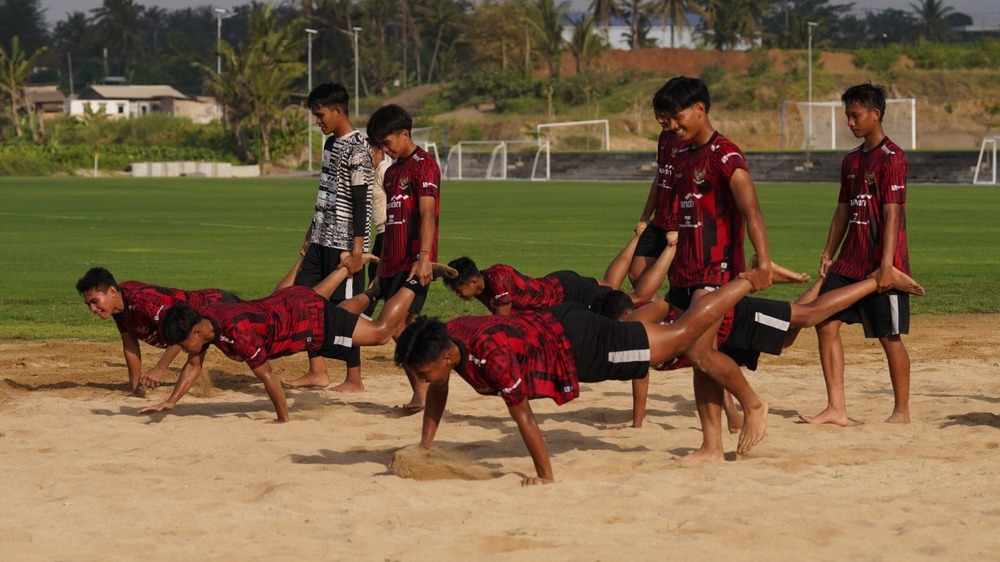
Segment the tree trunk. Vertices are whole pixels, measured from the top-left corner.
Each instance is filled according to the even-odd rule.
[[[438,29],[435,40],[435,44],[430,65],[427,76],[427,82],[433,82],[433,77],[439,53],[444,27],[442,24]]]
[[[16,90],[11,93],[11,119],[15,126],[16,136],[20,138],[22,135],[22,131],[19,119],[18,111],[18,107],[16,95]]]
[[[260,124],[261,155],[259,161],[260,170],[262,175],[266,175],[270,174],[271,170],[270,137],[270,126],[268,125]]]

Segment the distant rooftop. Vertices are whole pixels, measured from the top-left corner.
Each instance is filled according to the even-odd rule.
[[[97,95],[102,98],[113,99],[152,99],[163,98],[188,99],[188,97],[171,86],[167,85],[104,85],[96,84],[88,87]]]

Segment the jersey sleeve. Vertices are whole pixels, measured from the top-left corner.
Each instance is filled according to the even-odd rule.
[[[484,374],[490,385],[498,390],[499,394],[508,406],[514,406],[521,403],[529,398],[526,382],[520,365],[511,351],[497,344],[491,344],[488,352],[484,354]]]
[[[418,170],[418,177],[414,178],[417,186],[417,193],[419,197],[429,196],[438,199],[441,179],[440,170],[437,165],[432,159],[428,158]]]
[[[268,361],[268,356],[262,339],[254,334],[241,333],[232,338],[234,342],[233,346],[234,350],[247,364],[251,369],[255,369],[261,366]]]
[[[498,266],[491,266],[484,273],[489,283],[489,286],[493,293],[491,300],[493,306],[505,306],[511,304],[511,274],[509,269]]]
[[[838,204],[848,204],[850,199],[850,186],[848,176],[848,166],[847,164],[848,160],[846,156],[842,162],[840,177],[840,189],[838,195]]]
[[[372,184],[374,175],[371,156],[364,144],[354,144],[348,159],[349,177],[351,186],[358,186],[367,185]]]
[[[719,145],[719,153],[717,159],[716,164],[723,177],[729,179],[737,170],[741,170],[749,171],[745,156],[739,148],[729,143]]]
[[[896,154],[885,162],[884,167],[880,176],[879,189],[879,193],[882,204],[904,204],[906,199],[906,187],[907,165],[904,155]]]

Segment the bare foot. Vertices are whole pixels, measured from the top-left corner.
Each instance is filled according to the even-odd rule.
[[[767,429],[767,422],[768,406],[766,402],[761,401],[759,405],[744,409],[744,423],[739,438],[739,443],[737,449],[737,453],[741,455],[746,454],[766,437]]]
[[[683,466],[688,467],[699,466],[709,464],[721,463],[724,459],[723,451],[719,450],[710,450],[701,448],[679,459],[678,463]]]
[[[290,388],[326,388],[330,383],[328,375],[310,372],[301,377],[290,381],[282,381],[283,386]]]
[[[806,273],[795,272],[775,262],[772,262],[773,282],[776,283],[804,283],[809,281],[811,277]]]
[[[923,296],[925,293],[925,289],[911,277],[898,269],[894,267],[893,270],[893,281],[892,286],[897,290],[919,296]]]
[[[906,424],[910,424],[910,416],[908,412],[900,412],[894,411],[885,421],[885,423]]]
[[[376,263],[376,264],[380,262],[380,257],[370,253],[362,253],[362,256],[361,256],[363,264]],[[340,255],[341,257],[341,262],[350,257],[351,253],[347,251],[342,251]]]
[[[728,430],[730,434],[734,434],[739,433],[742,428],[743,424],[743,416],[738,411],[731,414],[727,410],[726,414]]]
[[[815,416],[810,416],[800,415],[799,419],[806,423],[818,425],[826,424],[835,425],[843,427],[847,427],[850,423],[848,418],[846,412],[834,410],[830,408],[827,408]]]
[[[344,382],[330,389],[335,392],[354,393],[360,393],[365,391],[364,383],[358,382],[348,381],[344,381]]]
[[[393,408],[398,411],[399,416],[404,417],[413,415],[423,411],[424,407],[422,404],[407,403],[407,404],[398,405]]]

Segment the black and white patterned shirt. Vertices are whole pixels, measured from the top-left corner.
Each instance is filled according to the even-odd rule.
[[[366,214],[364,224],[370,226],[372,217],[372,188],[374,184],[374,173],[367,141],[360,131],[355,130],[342,137],[338,138],[332,136],[325,141],[320,179],[312,224],[310,242],[326,247],[345,250],[352,250],[354,235],[352,197],[352,186],[367,186]],[[371,247],[369,228],[364,228],[364,247],[367,252]]]

